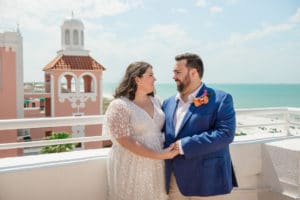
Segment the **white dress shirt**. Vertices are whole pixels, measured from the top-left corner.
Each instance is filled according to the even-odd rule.
[[[180,129],[183,120],[190,106],[193,101],[193,97],[194,99],[198,93],[201,89],[203,85],[203,82],[194,92],[189,95],[187,101],[185,102],[181,99],[180,94],[181,93],[177,93],[177,94],[175,97],[176,101],[178,101],[178,103],[176,111],[174,117],[175,135],[176,136],[178,135],[179,127]],[[179,140],[179,142],[180,154],[184,154],[181,144],[181,140]]]

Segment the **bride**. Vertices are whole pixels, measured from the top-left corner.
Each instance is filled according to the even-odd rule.
[[[109,134],[113,143],[109,156],[108,163],[108,200],[164,200],[168,198],[165,189],[164,159],[171,159],[179,153],[179,150],[175,148],[173,144],[163,150],[163,135],[161,131],[165,118],[159,100],[154,95],[154,85],[155,79],[151,65],[145,62],[134,62],[129,65],[123,78],[114,95],[115,99],[110,104],[106,113],[106,130]]]

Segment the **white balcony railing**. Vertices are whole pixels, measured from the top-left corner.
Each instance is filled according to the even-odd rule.
[[[300,136],[299,132],[300,128],[300,108],[266,108],[262,109],[237,109],[237,130],[258,130],[257,127],[266,127],[281,126],[280,133],[265,133],[271,136],[261,138],[258,134],[235,137],[235,141],[230,146],[233,163],[239,184],[239,188],[235,189],[226,199],[231,200],[277,200],[281,199],[290,200],[300,200]],[[60,200],[71,199],[75,200],[84,199],[94,200],[104,199],[107,191],[106,178],[106,165],[108,148],[102,149],[77,151],[55,154],[46,154],[0,159],[0,199],[11,200],[26,199],[35,200],[42,199],[47,200],[53,199]],[[0,130],[5,130],[50,127],[103,124],[105,116],[81,116],[79,117],[67,117],[45,118],[0,120]],[[108,140],[108,136],[94,136],[59,140],[50,140],[0,144],[0,150],[30,147],[38,147],[48,145],[81,142],[101,141]],[[255,121],[248,116],[254,116]]]
[[[300,108],[287,108],[284,107],[280,108],[270,108],[248,109],[236,109],[237,119],[237,130],[244,128],[258,127],[263,126],[284,126],[283,131],[286,136],[294,136],[290,132],[290,126],[300,126],[300,121],[291,121],[290,115],[300,115]],[[104,115],[92,115],[88,116],[65,117],[45,118],[34,118],[16,119],[12,119],[0,120],[0,130],[5,130],[26,129],[31,128],[54,127],[66,126],[87,125],[96,125],[103,124],[104,120]],[[73,138],[61,140],[55,140],[35,141],[23,142],[0,144],[0,150],[7,149],[21,148],[30,147],[39,147],[49,145],[64,144],[71,143],[86,142],[103,141],[109,139],[107,135],[101,135],[103,136],[81,137]],[[243,124],[239,123],[239,118],[243,116],[248,116],[251,115],[259,116],[264,115],[282,115],[284,116],[282,120],[272,121],[262,121],[258,120],[253,123]]]
[[[96,125],[103,124],[104,116],[99,115],[95,116],[90,115],[90,116],[65,117],[45,118],[38,118],[18,119],[0,120],[0,130],[8,130],[23,129],[31,128],[54,127],[68,126],[85,125]],[[110,139],[106,136],[93,136],[89,137],[79,137],[61,140],[55,140],[33,141],[12,143],[0,144],[0,150],[7,149],[21,148],[30,147],[39,147],[43,146],[61,144],[74,143],[85,142],[102,141]]]

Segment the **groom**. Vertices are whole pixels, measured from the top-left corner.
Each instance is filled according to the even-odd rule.
[[[174,69],[174,74],[173,78],[177,85],[178,94],[165,100],[162,107],[165,113],[166,120],[164,129],[165,135],[165,142],[164,146],[167,147],[174,142],[180,154],[173,159],[166,161],[166,188],[170,200],[193,199],[212,199],[206,196],[227,194],[231,192],[233,186],[237,186],[236,180],[230,156],[229,145],[233,140],[235,132],[235,112],[233,106],[233,101],[231,95],[224,92],[207,87],[202,81],[203,69],[203,64],[201,59],[197,54],[185,53],[175,57],[176,63]],[[224,196],[218,196],[218,199],[222,199]]]

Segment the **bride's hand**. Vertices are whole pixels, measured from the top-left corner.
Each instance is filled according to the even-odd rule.
[[[171,159],[178,155],[179,153],[179,149],[177,148],[176,147],[175,143],[172,144],[168,147],[162,151],[162,155],[163,159]]]
[[[177,141],[173,143],[169,146],[172,146],[174,150],[175,149],[179,151],[180,149],[179,145],[180,145],[179,141]]]

